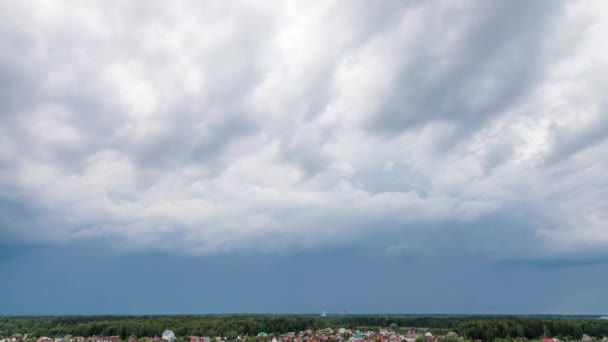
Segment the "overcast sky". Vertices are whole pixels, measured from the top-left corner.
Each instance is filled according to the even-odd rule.
[[[596,1],[18,1],[0,0],[0,279],[0,310],[0,314],[90,313],[318,312],[324,310],[361,312],[602,313],[608,306],[608,101],[608,2]]]

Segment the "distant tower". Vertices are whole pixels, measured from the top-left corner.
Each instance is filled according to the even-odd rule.
[[[321,313],[321,317],[326,317],[326,311],[324,311]]]

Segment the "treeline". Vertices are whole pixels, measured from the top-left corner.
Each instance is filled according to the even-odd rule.
[[[177,336],[184,337],[192,335],[205,336],[225,336],[233,338],[239,335],[255,335],[262,331],[276,334],[291,331],[297,332],[303,330],[330,327],[336,328],[343,327],[353,329],[388,327],[394,324],[400,327],[425,328],[435,332],[444,332],[452,330],[468,339],[481,339],[485,341],[492,341],[496,339],[524,337],[530,339],[539,338],[543,336],[579,339],[585,334],[598,337],[608,336],[608,320],[590,319],[558,319],[522,318],[487,316],[476,317],[450,316],[445,317],[437,316],[371,316],[357,315],[321,317],[314,315],[287,316],[251,315],[237,315],[225,316],[94,316],[32,317],[0,317],[0,335],[11,335],[15,333],[28,333],[32,336],[56,336],[65,335],[82,336],[105,335],[120,335],[123,340],[131,336],[159,336],[166,329],[172,329]]]
[[[603,320],[597,319],[593,320],[587,319],[583,320],[563,319],[544,320],[532,319],[489,319],[481,320],[480,319],[463,322],[454,329],[460,335],[472,339],[480,339],[484,341],[493,341],[499,338],[519,338],[536,339],[542,337],[557,337],[562,340],[581,339],[584,334],[596,337],[603,337],[608,336],[608,320]]]

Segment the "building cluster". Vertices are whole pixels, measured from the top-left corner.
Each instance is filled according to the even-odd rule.
[[[428,331],[423,335],[417,335],[415,331],[411,329],[404,334],[395,331],[391,329],[379,329],[379,331],[362,331],[342,328],[335,330],[331,328],[327,328],[314,331],[310,329],[298,332],[289,332],[275,335],[264,332],[260,332],[255,336],[239,336],[233,341],[228,341],[228,337],[190,336],[190,342],[244,342],[254,340],[268,342],[414,342],[418,336],[424,336],[425,342],[443,342],[443,336],[435,336]],[[121,342],[121,336],[94,336],[86,337],[65,335],[67,336],[47,337],[38,337],[35,342]],[[178,340],[172,330],[165,330],[160,337],[142,337],[138,338],[134,337],[129,338],[127,342],[175,342]],[[14,334],[13,336],[7,337],[0,337],[0,342],[24,342],[29,339],[27,334]]]
[[[281,334],[270,334],[266,332],[260,332],[255,336],[239,336],[235,339],[228,339],[227,337],[189,336],[189,342],[417,342],[444,342],[444,336],[434,335],[428,331],[423,334],[419,334],[413,329],[408,329],[406,333],[398,332],[392,329],[380,329],[376,331],[362,331],[342,328],[335,330],[331,328],[327,328],[314,331],[310,329],[298,332],[289,332]],[[91,336],[87,337],[66,335],[54,337],[38,337],[35,342],[124,342],[120,336]],[[131,337],[125,342],[179,342],[172,330],[165,330],[160,337]],[[25,334],[17,333],[11,336],[0,336],[0,342],[31,342],[35,339]],[[599,341],[585,334],[580,342],[608,342],[608,338],[605,337]],[[540,342],[562,342],[556,338],[542,338]],[[473,342],[482,342],[480,339]],[[526,339],[519,339],[522,342]]]
[[[443,342],[443,336],[434,336],[430,331],[422,335],[417,335],[413,329],[409,329],[406,334],[402,334],[390,329],[381,329],[378,331],[363,331],[342,328],[335,330],[331,328],[327,328],[314,331],[310,329],[298,332],[289,332],[271,337],[267,332],[259,332],[256,338],[271,342],[414,342],[418,336],[424,337],[425,342]],[[220,337],[196,336],[190,336],[190,342],[226,342],[224,338]],[[248,338],[240,336],[235,340],[243,341]]]
[[[122,337],[118,336],[95,336],[85,337],[81,336],[61,335],[63,336],[51,337],[40,337],[36,338],[36,342],[120,342]],[[28,334],[15,334],[10,337],[4,337],[0,336],[0,342],[18,342],[33,341],[33,339],[28,339]],[[128,342],[138,342],[136,338],[135,341],[131,340]],[[160,339],[156,342],[162,342]]]
[[[36,339],[36,342],[120,342],[120,336],[94,336],[88,337],[65,335],[67,336],[47,337],[40,337]],[[28,339],[28,334],[23,334],[17,333],[12,336],[8,337],[4,337],[0,336],[0,342],[23,342],[27,340],[34,340],[32,339]]]
[[[428,331],[423,334],[419,334],[413,329],[407,329],[406,333],[396,331],[392,329],[380,329],[376,331],[362,331],[342,328],[335,330],[331,328],[326,328],[314,331],[310,329],[298,332],[289,332],[281,334],[270,334],[266,332],[260,332],[254,336],[239,336],[234,339],[218,336],[214,337],[206,336],[189,336],[189,342],[444,342],[444,336],[434,335]],[[91,336],[87,337],[70,335],[51,337],[43,337],[35,338],[36,342],[179,342],[172,330],[165,330],[160,337],[131,337],[126,341],[122,340],[120,336]],[[34,337],[28,338],[28,334],[15,333],[11,336],[0,336],[0,342],[34,342]],[[608,338],[596,339],[585,334],[579,342],[608,342]],[[539,342],[563,342],[556,338],[541,338]],[[527,340],[519,337],[518,342],[524,342]],[[484,342],[478,339],[473,342]],[[188,342],[187,338],[182,342]]]

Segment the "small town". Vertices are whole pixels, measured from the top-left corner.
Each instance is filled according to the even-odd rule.
[[[310,329],[304,331],[279,334],[268,333],[263,331],[254,336],[238,336],[234,339],[220,336],[189,336],[189,342],[323,342],[484,342],[479,339],[472,340],[459,337],[455,332],[450,332],[445,335],[435,335],[430,332],[412,328],[402,330],[383,328],[376,331],[370,330],[364,331],[342,328],[335,330],[331,328],[326,328],[314,331]],[[111,336],[92,336],[86,337],[69,335],[53,337],[34,337],[27,334],[16,333],[11,336],[0,336],[0,342],[134,342],[188,342],[188,338],[177,337],[172,330],[166,329],[160,336],[146,337],[131,336],[126,340],[117,335]],[[580,340],[582,342],[608,342],[608,338],[597,339],[584,334]],[[557,338],[540,338],[538,342],[563,342]],[[518,341],[525,341],[521,337]]]

